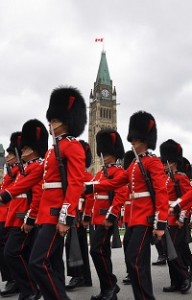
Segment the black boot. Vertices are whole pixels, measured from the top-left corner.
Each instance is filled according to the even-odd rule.
[[[166,265],[166,259],[165,255],[160,255],[157,260],[157,261],[152,263],[152,265]]]
[[[90,298],[90,300],[101,300],[103,295],[101,291],[98,295],[95,295]]]
[[[181,293],[183,293],[183,294],[187,292],[191,287],[191,282],[190,278],[188,278],[184,280],[181,285],[180,288]]]
[[[172,292],[179,291],[180,288],[175,285],[171,285],[167,287],[165,287],[163,288],[163,292],[169,292],[167,293]]]
[[[116,294],[120,291],[120,289],[118,285],[116,284],[113,288],[109,289],[106,290],[97,295],[91,297],[90,300],[116,300],[117,298]]]
[[[127,285],[131,284],[131,280],[129,274],[122,280],[122,283],[126,285]]]
[[[86,280],[82,277],[72,277],[69,282],[67,286],[66,284],[66,290],[70,291],[71,290],[75,289],[77,287],[88,287],[92,286],[92,282],[91,279],[89,280],[86,279]]]
[[[119,286],[117,285],[116,284],[113,288],[106,290],[103,292],[103,296],[102,296],[101,300],[116,300],[117,298],[117,294],[120,290]]]
[[[15,281],[16,280],[11,280],[13,281],[8,281],[5,285],[5,286],[0,292],[1,297],[6,297],[11,296],[15,294],[19,293],[19,289]]]
[[[37,300],[41,298],[41,293],[39,289],[35,294],[25,295],[21,293],[20,294],[18,300]]]

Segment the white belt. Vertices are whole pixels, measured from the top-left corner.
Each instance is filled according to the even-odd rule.
[[[105,200],[109,199],[109,196],[107,195],[99,195],[95,194],[94,197],[94,199],[101,200]]]
[[[84,182],[85,185],[88,185],[99,184],[99,181],[87,181],[89,182]]]
[[[27,198],[27,194],[21,194],[17,196],[15,197],[17,198]]]
[[[150,193],[148,192],[140,192],[138,193],[133,193],[129,195],[129,198],[132,199],[146,197],[150,196]]]
[[[130,205],[131,203],[131,201],[125,201],[124,205],[125,204],[126,205]]]
[[[62,183],[60,182],[52,182],[46,183],[46,182],[42,184],[42,189],[45,189],[43,190],[47,189],[58,188],[62,188]]]
[[[176,200],[169,200],[169,205],[173,204],[173,202],[174,204]]]

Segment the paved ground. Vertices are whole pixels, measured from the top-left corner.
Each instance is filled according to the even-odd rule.
[[[168,286],[170,283],[167,266],[152,266],[153,281],[154,291],[156,298],[156,300],[179,300],[183,299],[187,300],[192,299],[192,291],[184,295],[178,292],[176,293],[167,294],[162,292],[163,286]],[[132,291],[131,286],[126,286],[121,283],[123,278],[125,277],[125,269],[123,253],[123,249],[121,248],[119,249],[112,249],[112,253],[114,268],[114,272],[118,278],[118,284],[121,290],[118,295],[118,300],[132,300],[134,299]],[[99,291],[99,285],[97,276],[94,267],[90,258],[92,273],[93,287],[89,287],[78,288],[71,292],[68,292],[68,296],[69,296],[71,300],[89,300],[92,294],[97,294]],[[152,261],[155,261],[157,257],[156,249],[152,245]],[[11,297],[3,298],[9,300],[18,300],[18,295]],[[66,277],[66,282],[68,282],[70,278]],[[190,244],[191,250],[192,248],[192,244]],[[0,286],[3,286],[1,281]]]

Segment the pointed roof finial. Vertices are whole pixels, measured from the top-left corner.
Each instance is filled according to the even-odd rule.
[[[90,94],[89,98],[92,99],[93,97],[92,88]]]
[[[114,85],[113,93],[112,93],[115,97],[116,95],[116,89]]]
[[[111,85],[111,81],[108,67],[106,56],[106,53],[103,49],[101,53],[101,58],[99,67],[97,76],[96,80],[96,84],[98,84]]]

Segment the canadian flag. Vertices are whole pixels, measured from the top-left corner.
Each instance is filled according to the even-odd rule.
[[[97,38],[96,37],[95,42],[103,42],[103,38]]]

